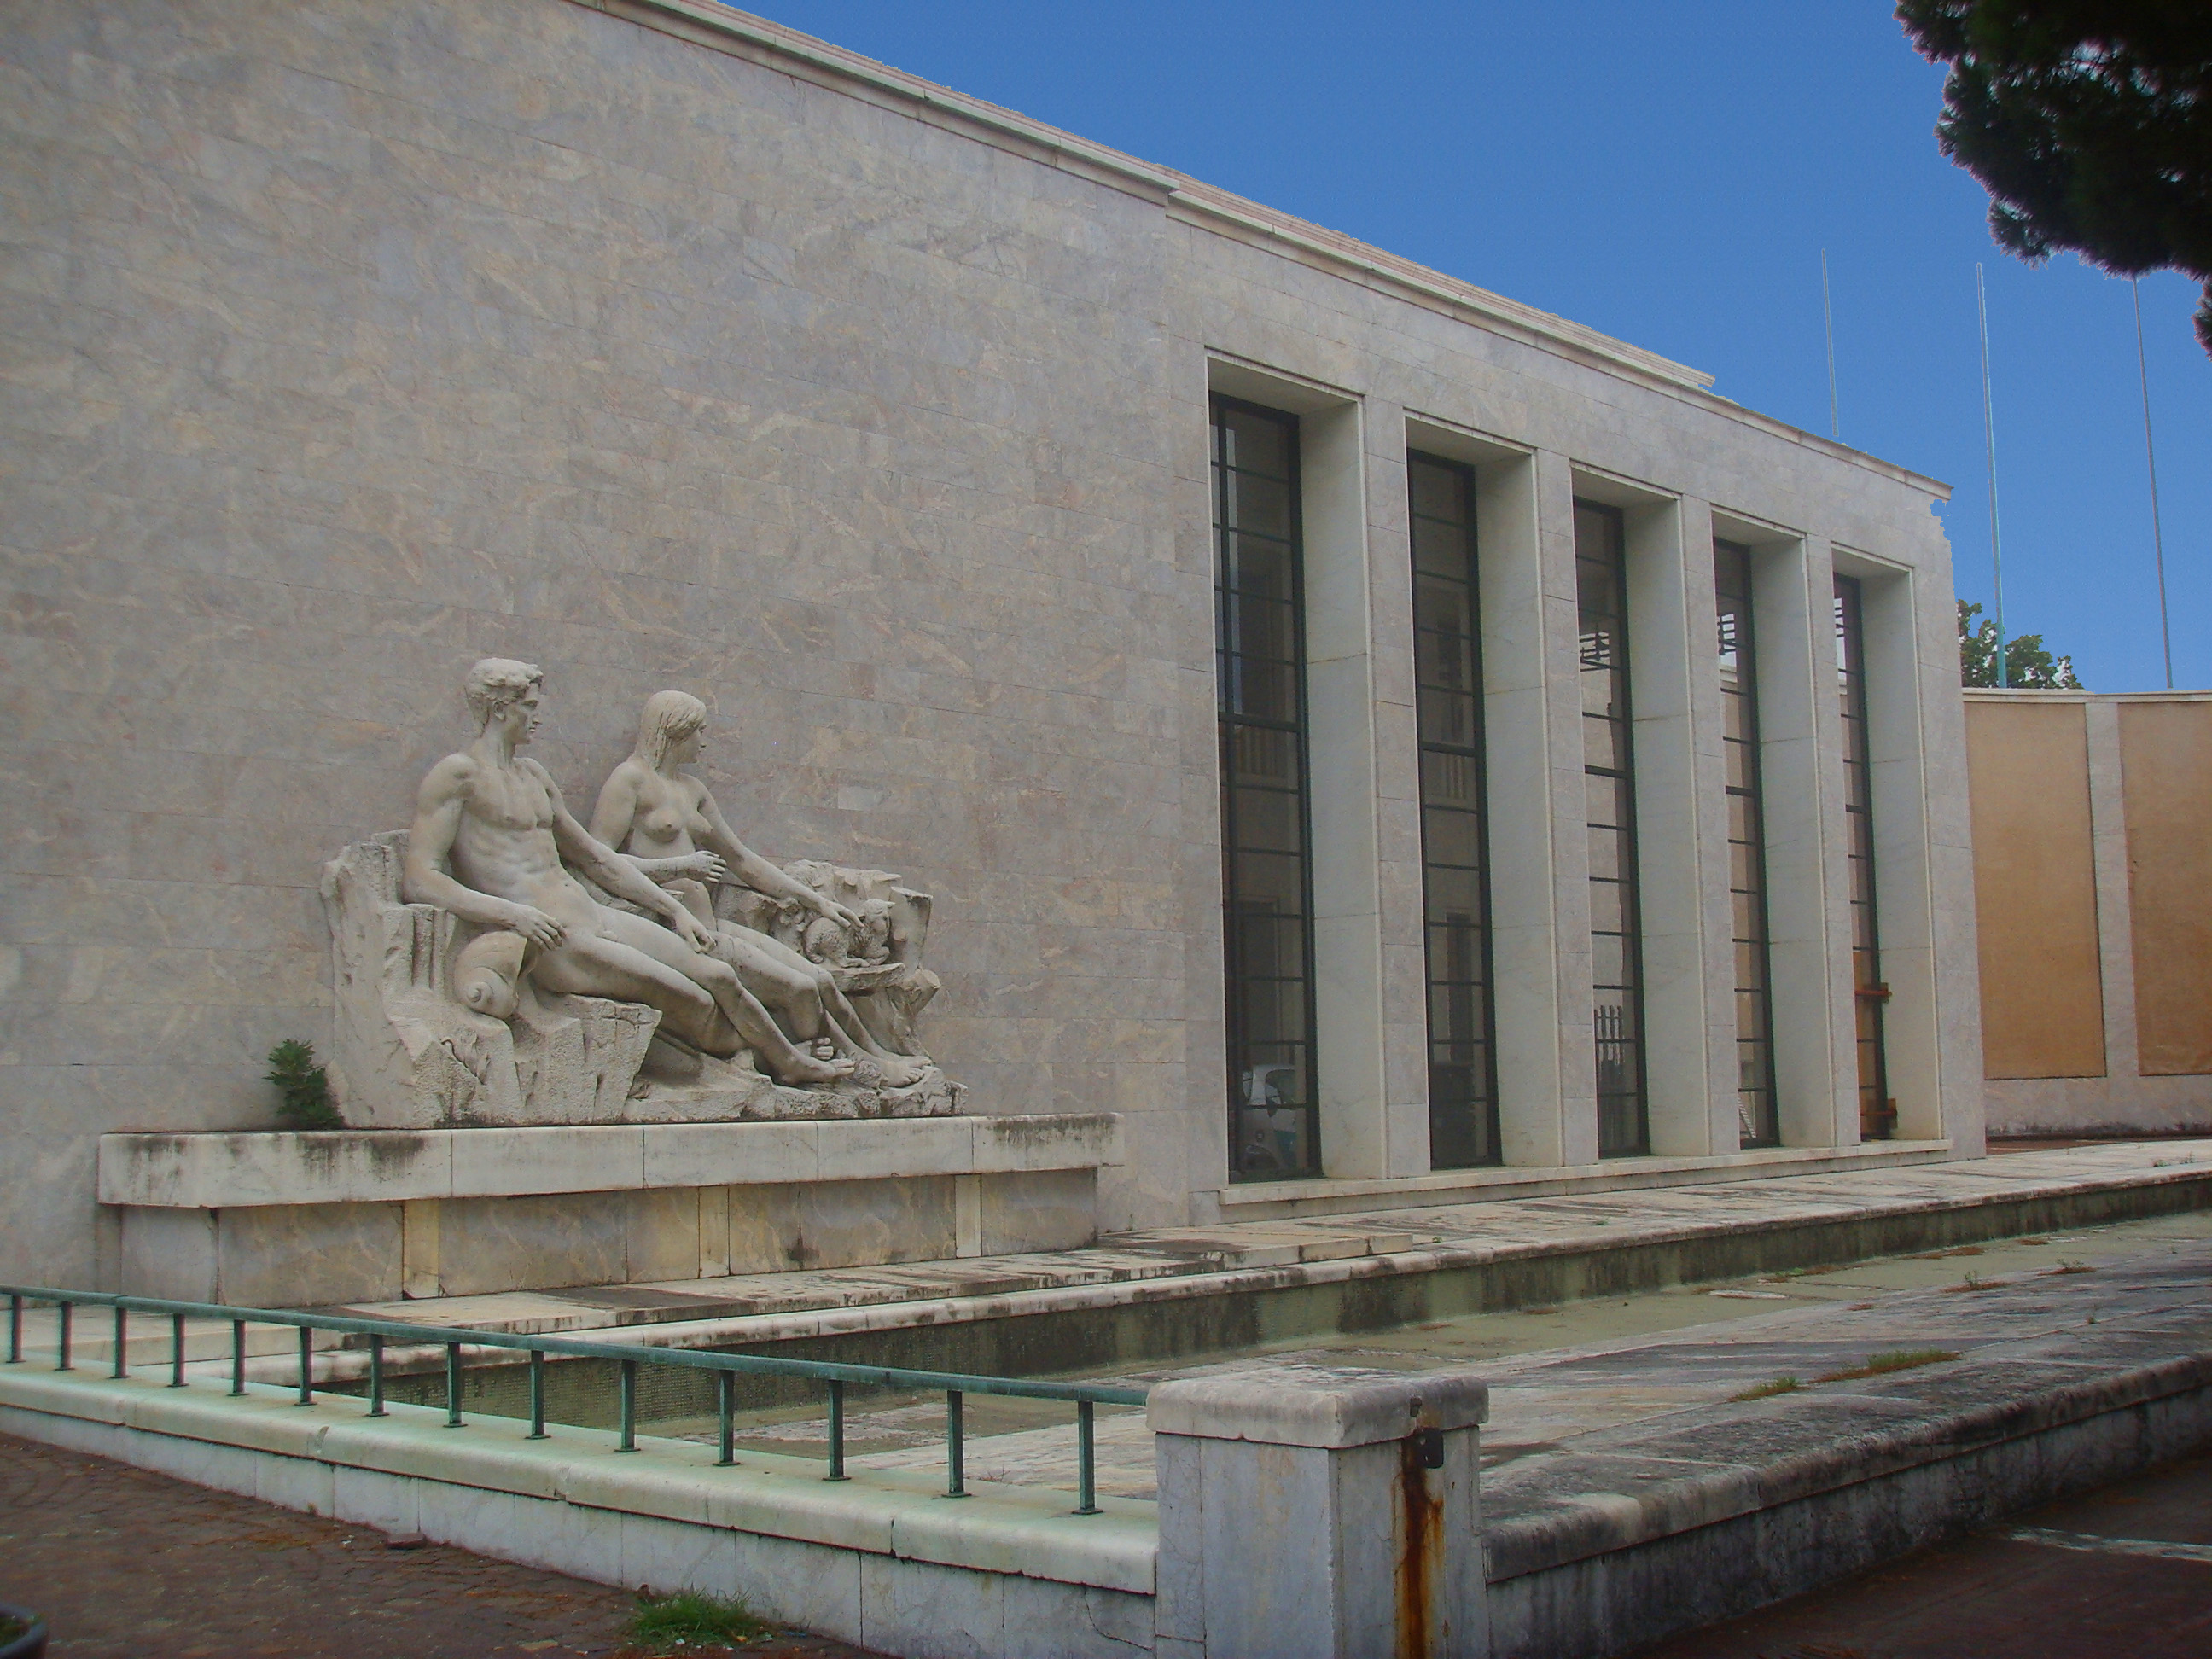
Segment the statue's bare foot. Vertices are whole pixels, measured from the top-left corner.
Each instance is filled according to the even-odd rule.
[[[884,1086],[903,1089],[918,1082],[928,1073],[930,1063],[924,1060],[878,1054],[871,1055],[871,1062],[881,1075]]]
[[[842,1058],[823,1060],[801,1051],[794,1051],[793,1060],[777,1068],[777,1081],[793,1086],[832,1083],[848,1079],[855,1069],[854,1060]]]

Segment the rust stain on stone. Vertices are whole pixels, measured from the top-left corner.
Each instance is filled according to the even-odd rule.
[[[1400,1442],[1401,1551],[1395,1566],[1395,1644],[1393,1650],[1398,1659],[1428,1659],[1437,1634],[1430,1626],[1436,1577],[1441,1569],[1443,1547],[1443,1507],[1439,1494],[1430,1490],[1432,1471],[1442,1486],[1441,1471],[1432,1469],[1436,1431],[1423,1423]]]

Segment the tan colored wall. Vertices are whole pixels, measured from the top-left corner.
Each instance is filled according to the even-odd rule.
[[[2212,1073],[2212,702],[2129,703],[2119,713],[2130,890],[2135,925],[2133,948],[2140,1069],[2148,1076]]]
[[[1992,1079],[2102,1076],[2106,1066],[2084,706],[2078,702],[2018,704],[1972,702],[1966,708],[1982,984],[1985,1077]]]

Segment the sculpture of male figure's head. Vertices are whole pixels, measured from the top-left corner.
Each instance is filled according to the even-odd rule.
[[[514,659],[488,658],[474,663],[465,680],[464,693],[481,732],[503,726],[511,742],[519,745],[528,741],[535,728],[537,706],[544,672],[536,665]]]

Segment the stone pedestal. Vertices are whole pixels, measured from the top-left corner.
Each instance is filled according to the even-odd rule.
[[[122,1290],[132,1293],[262,1307],[368,1302],[594,1285],[660,1284],[798,1268],[873,1265],[1080,1247],[1094,1240],[1097,1169],[1121,1160],[1120,1119],[1109,1114],[313,1133],[111,1134],[100,1138],[99,1196],[120,1218]]]
[[[1159,1529],[1157,1659],[1482,1659],[1490,1652],[1478,1499],[1478,1425],[1486,1414],[1487,1388],[1468,1371],[1403,1373],[1291,1366],[1169,1382],[1152,1389],[1146,1414],[1157,1437]]]

